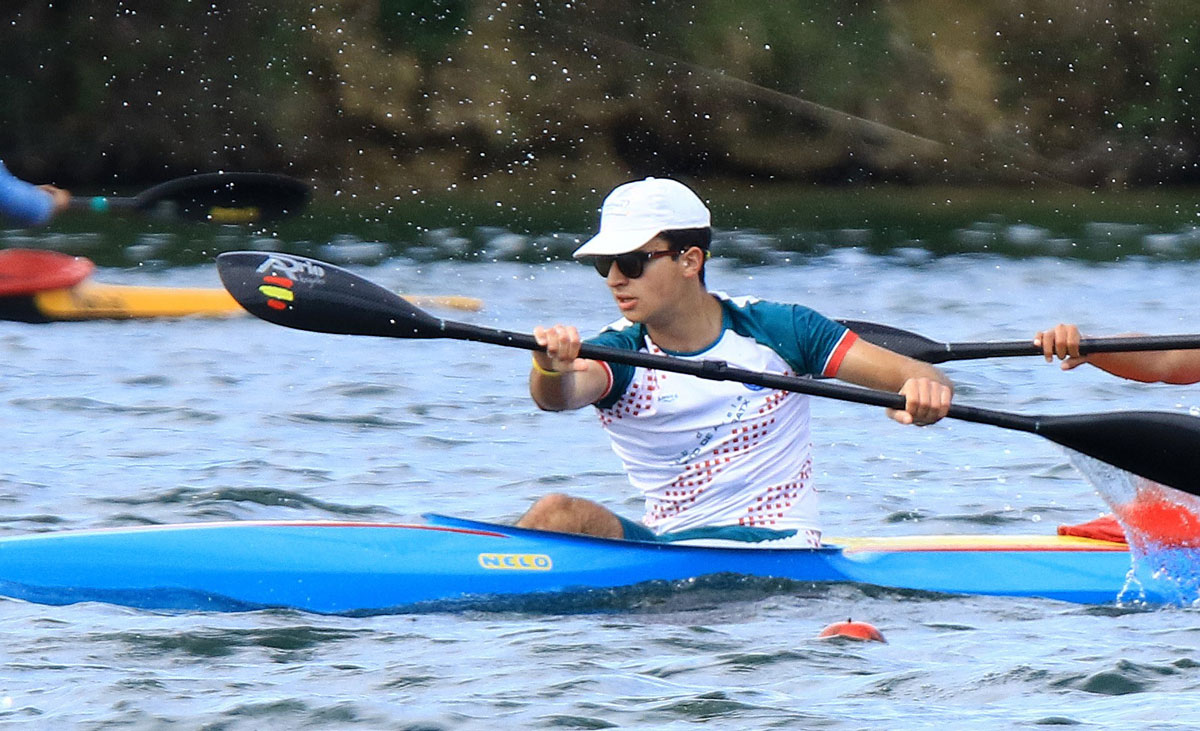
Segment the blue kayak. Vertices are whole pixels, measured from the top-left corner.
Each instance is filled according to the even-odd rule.
[[[1125,544],[1066,536],[927,536],[839,539],[815,549],[665,544],[604,539],[531,530],[429,514],[424,525],[285,521],[205,523],[38,533],[0,539],[0,595],[45,604],[100,602],[150,609],[237,611],[271,607],[340,614],[406,612],[461,606],[483,606],[506,598],[602,590],[719,574],[786,579],[801,582],[851,582],[930,592],[1047,598],[1080,603],[1106,604],[1120,600],[1159,603],[1164,597],[1140,585],[1130,586],[1131,555]]]

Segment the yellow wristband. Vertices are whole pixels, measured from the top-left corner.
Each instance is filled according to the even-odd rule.
[[[532,358],[532,364],[535,371],[544,376],[549,377],[561,377],[565,372],[551,370],[544,368],[537,362],[536,358]]]

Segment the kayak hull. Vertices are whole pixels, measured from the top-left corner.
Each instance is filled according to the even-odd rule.
[[[87,281],[69,289],[47,290],[33,294],[33,306],[48,321],[70,321],[100,319],[130,319],[204,317],[226,317],[244,314],[243,310],[225,290],[210,288],[146,287],[106,284]]]
[[[1113,603],[1126,591],[1131,557],[1124,545],[1081,538],[1022,536],[846,539],[843,546],[802,549],[743,548],[642,543],[551,533],[433,515],[423,525],[301,522],[228,522],[42,533],[0,539],[0,596],[54,605],[96,601],[148,609],[233,611],[272,607],[338,614],[416,611],[459,605],[483,606],[500,598],[617,588],[724,573],[818,583],[855,582],[919,591],[1041,597],[1081,603]],[[1162,597],[1141,592],[1133,599],[1154,603]]]
[[[97,320],[133,320],[167,318],[224,318],[244,315],[245,311],[226,290],[213,288],[150,287],[108,284],[86,281],[72,287],[43,290],[21,296],[0,296],[0,320],[40,323]],[[479,311],[483,303],[477,298],[452,295],[405,295],[406,299],[420,306],[435,306],[467,311]]]
[[[276,523],[216,523],[129,529],[51,533],[0,540],[0,594],[47,604],[98,601],[154,609],[238,609],[260,607],[287,607],[322,613],[380,612],[408,608],[425,603],[629,585],[654,580],[672,580],[738,569],[742,552],[637,544],[633,554],[620,542],[483,525],[460,528],[423,525]],[[787,561],[815,580],[837,580],[837,575],[824,564],[826,550],[788,552]],[[709,562],[698,570],[695,552],[700,551]]]
[[[97,283],[89,280],[71,287],[46,289],[21,296],[0,296],[0,320],[40,323],[95,320],[115,320],[169,318],[219,318],[243,315],[244,311],[225,290],[212,288],[145,287]]]

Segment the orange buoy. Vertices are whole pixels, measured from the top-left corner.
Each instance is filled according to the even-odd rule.
[[[828,625],[817,636],[821,638],[842,637],[862,641],[871,641],[886,642],[881,632],[870,623],[855,621],[848,618],[845,622],[839,622]]]

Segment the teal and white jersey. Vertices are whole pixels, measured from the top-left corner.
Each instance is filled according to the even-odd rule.
[[[605,362],[610,374],[610,387],[595,406],[632,483],[646,498],[645,524],[659,534],[703,526],[738,525],[797,531],[819,541],[818,498],[813,485],[808,397],[801,394]],[[732,298],[714,291],[723,309],[723,332],[711,346],[694,354],[663,351],[651,341],[644,326],[621,319],[587,342],[636,351],[641,350],[695,360],[721,360],[737,368],[792,375],[835,376],[847,351],[858,336],[807,307],[762,301],[749,297]]]

